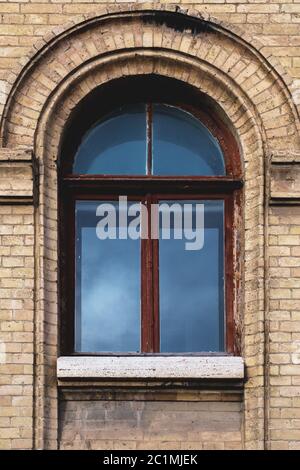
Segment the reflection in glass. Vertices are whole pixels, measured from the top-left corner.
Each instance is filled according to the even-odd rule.
[[[217,141],[204,125],[198,120],[190,114],[180,109],[164,105],[154,105],[153,114],[153,175],[200,175],[204,176],[219,175],[217,176],[225,175],[225,170],[224,161],[221,149]]]
[[[139,175],[144,175],[146,172],[146,120],[145,105],[141,105],[129,106],[122,108],[101,120],[98,124],[87,133],[77,152],[74,163],[73,172],[77,174]]]
[[[163,201],[168,203],[187,204],[193,204],[193,230],[195,230],[195,204],[204,204],[204,244],[202,249],[197,251],[187,251],[185,247],[186,239],[174,239],[174,217],[170,240],[163,239],[161,229],[159,245],[159,276],[161,352],[181,353],[194,352],[207,352],[224,351],[224,202],[219,200],[201,201]],[[162,224],[162,217],[160,213],[160,228]]]
[[[97,208],[102,201],[76,201],[76,299],[75,352],[140,352],[140,240],[122,239],[112,239],[100,240],[96,234],[96,226],[101,218],[96,216]],[[120,229],[118,225],[118,203],[105,201],[115,206],[117,214],[116,220],[117,235]]]

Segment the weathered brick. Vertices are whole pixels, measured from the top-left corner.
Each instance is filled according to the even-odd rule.
[[[215,72],[227,76],[222,86],[211,76],[206,91],[202,73],[180,68],[172,59],[163,72],[167,76],[171,70],[182,80],[190,81],[219,102],[239,139],[245,161],[245,247],[242,310],[243,336],[242,341],[247,367],[244,401],[245,447],[258,448],[263,445],[263,415],[269,416],[270,449],[299,449],[299,407],[300,317],[300,219],[299,206],[271,206],[268,227],[264,227],[263,184],[263,155],[257,156],[258,134],[253,131],[255,118],[248,116],[260,116],[255,125],[263,132],[260,147],[287,152],[295,146],[295,116],[287,103],[290,93],[297,102],[300,74],[299,32],[300,4],[281,0],[246,2],[231,0],[179,0],[179,6],[210,14],[229,24],[237,35],[234,25],[249,36],[252,49],[261,41],[260,52],[252,56],[242,48],[243,40],[232,42],[229,34],[190,33],[188,27],[183,34],[163,24],[151,25],[132,20],[126,30],[122,19],[109,30],[114,22],[110,20],[92,35],[87,27],[77,42],[75,32],[59,47],[51,47],[46,61],[37,67],[15,101],[16,107],[9,124],[8,148],[27,145],[40,153],[40,141],[33,141],[38,121],[42,127],[41,113],[48,100],[53,105],[51,94],[87,60],[91,70],[94,58],[117,48],[133,48],[144,43],[150,55],[152,46],[163,47],[166,57],[170,48],[191,55],[198,54],[197,62],[208,62]],[[33,349],[39,361],[41,349],[45,347],[46,354],[37,370],[45,370],[45,377],[36,376],[37,396],[37,410],[45,410],[45,415],[36,414],[35,433],[38,437],[44,422],[50,440],[40,445],[55,446],[57,439],[57,391],[55,381],[55,362],[57,355],[57,318],[61,317],[57,305],[57,197],[54,160],[57,156],[57,146],[50,144],[59,136],[68,111],[97,84],[118,72],[116,67],[107,71],[103,64],[100,72],[82,82],[80,96],[74,86],[73,96],[56,107],[54,132],[50,124],[45,125],[53,159],[40,183],[41,205],[34,209],[32,204],[0,205],[0,341],[6,341],[9,364],[0,365],[1,386],[6,395],[0,395],[0,424],[5,423],[5,435],[0,435],[0,449],[32,448],[33,370]],[[166,402],[153,403],[147,399],[124,401],[93,402],[86,416],[84,412],[85,401],[66,402],[75,413],[71,416],[60,412],[61,448],[150,449],[155,445],[160,449],[238,449],[242,447],[241,429],[242,413],[239,403],[233,403],[219,393],[209,402],[189,401],[191,394],[187,390],[184,402],[172,399],[173,411]],[[41,36],[48,35],[54,28],[82,14],[98,15],[102,8],[118,2],[99,0],[59,0],[21,1],[0,2],[0,105],[4,106],[5,96],[3,92],[9,74]],[[3,176],[0,180],[0,190],[12,196],[32,190],[32,181],[21,170],[21,178],[9,178],[0,164]],[[269,410],[264,410],[264,384],[268,383],[264,366],[264,321],[268,322],[269,332],[270,391]],[[276,84],[290,81],[287,74],[280,80],[270,59],[271,54],[285,68],[294,81],[293,87],[278,93]],[[100,425],[103,413],[97,412],[104,402],[116,409],[104,414],[111,438],[107,438]],[[235,91],[240,88],[251,104],[250,109],[240,109],[241,101],[233,98]],[[144,72],[142,63],[132,66],[129,62],[122,65],[122,74]],[[148,412],[150,429],[137,430],[137,425]],[[266,55],[267,73],[256,58]],[[47,323],[41,325],[39,316],[44,307]],[[33,344],[33,317],[39,342]],[[160,70],[159,60],[150,64],[147,74],[153,72],[153,64]],[[46,286],[45,290],[33,292],[40,282]],[[269,234],[268,247],[265,247],[264,232]],[[162,0],[163,7],[169,8],[169,0]],[[43,259],[38,257],[44,251],[48,253]],[[98,437],[93,426],[100,428]],[[36,49],[45,45],[42,39]],[[269,306],[269,311],[263,312],[265,304]],[[264,279],[269,290],[264,292]]]

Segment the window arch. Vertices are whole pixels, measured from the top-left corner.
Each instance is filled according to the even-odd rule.
[[[225,176],[224,158],[218,141],[205,126],[193,115],[177,107],[159,103],[142,103],[134,105],[125,105],[103,117],[94,127],[87,132],[74,158],[73,173],[78,174],[152,175],[181,176],[185,175],[206,176]]]
[[[140,94],[134,80],[112,86],[102,102],[105,90],[84,111],[90,110],[90,122],[85,127],[80,124],[80,112],[75,116],[62,144],[62,156],[68,154],[62,165],[61,189],[63,198],[62,216],[74,232],[72,237],[62,234],[68,276],[62,275],[62,288],[75,293],[72,299],[63,296],[64,323],[62,344],[65,353],[173,353],[234,352],[233,309],[233,270],[234,202],[242,185],[236,144],[223,122],[212,111],[205,99],[173,83],[166,89],[161,82],[152,79],[146,93]],[[102,105],[102,113],[96,110],[95,102]]]

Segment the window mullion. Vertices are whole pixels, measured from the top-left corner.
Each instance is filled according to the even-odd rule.
[[[153,119],[153,108],[152,103],[148,103],[146,106],[146,120],[147,126],[146,124],[147,134],[147,176],[152,175],[152,139]]]
[[[142,313],[141,336],[142,352],[146,353],[150,353],[154,352],[153,329],[153,255],[152,242],[150,234],[151,228],[150,216],[151,212],[151,196],[147,195],[142,203],[146,206],[147,212],[147,221],[144,220],[144,224],[147,224],[148,231],[146,231],[144,226],[140,229],[144,232],[147,232],[147,237],[141,239],[142,249]],[[143,223],[143,217],[142,218],[142,225]]]
[[[152,284],[153,316],[153,342],[154,352],[160,352],[160,331],[159,308],[159,214],[158,207],[159,201],[152,196],[151,200],[151,204],[156,204],[157,210],[153,212],[156,218],[156,222],[152,221],[152,218],[150,223],[152,224],[152,222],[157,223],[156,232],[157,230],[156,236],[158,237],[151,238],[152,248],[153,263],[152,264]],[[150,233],[152,233],[152,225],[151,229]]]

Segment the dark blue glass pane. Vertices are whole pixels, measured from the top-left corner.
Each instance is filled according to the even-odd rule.
[[[74,163],[73,172],[77,174],[97,174],[120,175],[144,175],[146,172],[146,120],[145,105],[136,105],[122,108],[116,112],[106,117],[87,133],[76,154]]]
[[[190,114],[180,109],[164,105],[155,105],[153,116],[153,175],[197,175],[206,176],[219,175],[217,176],[225,175],[225,169],[223,155],[220,147],[217,141],[203,124]]]
[[[160,300],[160,320],[161,352],[181,353],[196,352],[209,352],[224,351],[224,223],[224,202],[219,200],[213,201],[166,201],[160,204],[159,276]],[[168,240],[168,230],[162,229],[163,223],[162,214],[167,214],[167,209],[162,208],[164,203],[178,205],[173,209],[177,211],[177,217],[171,218],[171,238]],[[192,222],[190,231],[183,215],[182,220],[182,225],[185,231],[180,239],[178,227],[180,223],[179,213],[187,214],[187,211],[183,212],[183,204],[191,204],[189,211],[192,215]],[[201,230],[197,232],[196,217],[196,204],[204,204],[204,239]],[[195,245],[189,245],[189,250],[186,249],[188,242],[193,241],[193,236]]]
[[[96,214],[97,209],[103,201],[77,201],[76,206],[76,300],[75,351],[80,352],[140,352],[140,344],[140,240],[120,239],[120,228],[118,224],[118,203],[106,201],[105,204],[110,204],[116,211],[116,223],[112,222],[112,229],[117,235],[117,239],[99,239],[99,234],[96,230],[97,224],[105,219]]]

